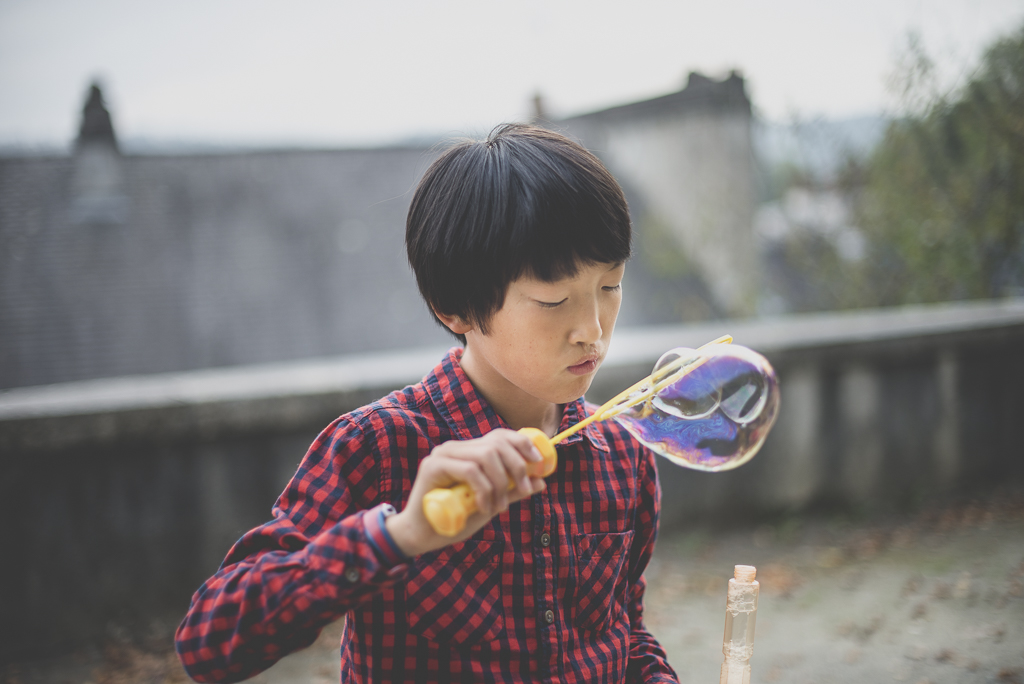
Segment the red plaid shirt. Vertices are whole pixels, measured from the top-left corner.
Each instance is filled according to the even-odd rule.
[[[385,502],[400,508],[408,499],[420,460],[445,440],[478,438],[505,423],[475,390],[459,365],[461,350],[455,349],[421,382],[337,419],[317,438],[273,509],[274,520],[245,534],[230,551],[218,572],[198,590],[176,636],[177,651],[189,675],[200,681],[238,681],[266,669],[283,656],[311,644],[325,625],[347,615],[341,650],[342,682],[677,682],[663,650],[642,622],[643,572],[653,552],[658,520],[659,490],[653,456],[612,420],[593,424],[558,446],[558,467],[542,493],[513,504],[470,539],[392,567],[378,551],[380,530],[364,511]],[[578,422],[586,409],[582,399],[565,407],[561,429]]]

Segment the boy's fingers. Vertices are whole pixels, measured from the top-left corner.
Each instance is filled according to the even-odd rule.
[[[535,462],[543,460],[543,456],[537,448],[530,437],[518,432],[510,433],[510,441],[528,462]]]
[[[444,475],[454,483],[461,482],[469,485],[476,496],[477,506],[482,512],[490,513],[494,494],[494,487],[491,480],[477,462],[463,459],[442,456],[438,464]]]
[[[478,440],[456,441],[448,442],[438,447],[431,456],[444,459],[445,463],[433,479],[440,486],[448,486],[455,482],[463,482],[470,486],[475,494],[478,510],[489,518],[507,509],[510,502],[517,501],[532,495],[544,488],[542,481],[539,485],[529,476],[527,461],[534,462],[543,459],[530,438],[525,435],[505,429],[497,429]]]
[[[513,497],[515,501],[533,494],[533,488],[529,481],[526,462],[522,451],[510,442],[502,445],[500,452],[501,457],[510,482],[514,484],[514,488],[519,494]]]
[[[492,486],[491,493],[491,505],[486,509],[495,513],[505,510],[508,504],[508,489],[509,475],[503,462],[500,445],[496,445],[482,454],[478,462],[485,475],[489,479]]]

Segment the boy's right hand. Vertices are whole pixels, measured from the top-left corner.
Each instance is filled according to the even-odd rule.
[[[527,476],[527,464],[540,461],[542,457],[530,438],[523,434],[507,429],[496,429],[481,438],[463,441],[448,441],[434,448],[428,457],[421,461],[408,503],[402,511],[386,520],[387,529],[401,550],[411,557],[466,539],[476,532],[494,516],[506,510],[509,504],[542,491],[546,486],[544,480]],[[468,517],[464,530],[455,537],[441,536],[434,530],[423,513],[423,496],[432,489],[451,486],[465,482],[475,493],[478,510]],[[510,482],[517,486],[510,489]]]

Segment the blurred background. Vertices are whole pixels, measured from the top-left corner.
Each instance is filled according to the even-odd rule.
[[[184,677],[171,652],[171,635],[192,594],[242,532],[262,522],[316,433],[336,416],[423,376],[451,343],[422,305],[404,255],[404,217],[417,179],[448,141],[512,121],[534,122],[578,139],[603,160],[625,189],[636,233],[615,343],[588,398],[599,402],[649,372],[660,352],[727,334],[767,355],[780,374],[783,398],[779,423],[755,462],[724,474],[684,472],[662,461],[663,540],[651,569],[652,620],[684,682],[717,677],[723,584],[735,562],[764,564],[769,631],[755,658],[755,677],[767,681],[1019,681],[1024,673],[1024,449],[1018,437],[1024,399],[1024,8],[1014,1],[682,2],[363,3],[181,2],[160,6],[121,1],[0,0],[0,505],[6,561],[0,598],[0,675],[7,681],[175,681]],[[271,670],[264,681],[337,680],[337,625],[316,646]]]

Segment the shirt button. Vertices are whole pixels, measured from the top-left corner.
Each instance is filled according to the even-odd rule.
[[[345,571],[344,576],[349,582],[354,583],[358,581],[360,577],[359,571],[354,568],[350,568]]]
[[[549,547],[551,542],[551,536],[547,533],[543,533],[540,537],[540,543],[544,548]]]
[[[555,618],[554,614],[552,610],[547,610],[544,615],[545,620],[548,625],[552,624]]]

